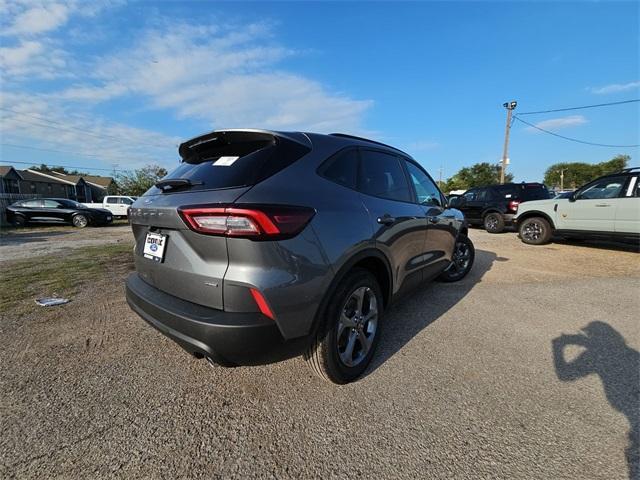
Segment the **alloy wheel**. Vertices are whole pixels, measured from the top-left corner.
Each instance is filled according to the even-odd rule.
[[[339,359],[347,367],[355,367],[364,360],[371,348],[377,332],[378,320],[378,299],[371,288],[362,286],[356,289],[348,298],[341,312],[336,336]]]
[[[457,241],[455,247],[452,257],[452,262],[450,268],[454,274],[463,274],[468,268],[470,263],[471,257],[471,252],[469,247],[466,243],[461,241]]]
[[[536,241],[540,239],[543,233],[543,226],[538,222],[534,221],[530,221],[524,225],[522,229],[521,234],[523,238],[529,241]]]

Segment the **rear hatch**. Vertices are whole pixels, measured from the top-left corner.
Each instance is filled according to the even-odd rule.
[[[182,158],[180,165],[137,200],[131,208],[130,219],[136,242],[135,255],[136,269],[144,281],[158,289],[175,296],[205,306],[223,309],[222,281],[228,266],[227,240],[225,236],[206,235],[190,230],[181,217],[177,209],[185,207],[217,207],[231,205],[253,186],[287,167],[311,150],[307,137],[301,134],[286,134],[262,131],[218,131],[196,138],[181,145],[179,151]]]

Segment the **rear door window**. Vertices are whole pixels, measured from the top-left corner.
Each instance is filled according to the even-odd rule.
[[[261,132],[221,132],[220,134],[206,137],[189,145],[180,147],[183,162],[163,179],[185,179],[191,181],[188,190],[221,189],[254,185],[287,167],[310,151],[310,148],[288,139]],[[161,193],[160,189],[154,188],[148,193]],[[170,193],[174,189],[167,189],[164,193]],[[175,191],[185,191],[181,188]]]
[[[410,202],[412,197],[405,173],[400,162],[400,158],[396,156],[377,151],[367,150],[361,150],[361,163],[358,181],[358,188],[362,193],[391,200]]]

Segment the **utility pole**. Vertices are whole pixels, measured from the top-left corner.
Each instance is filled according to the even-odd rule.
[[[560,172],[560,190],[563,191],[564,191],[564,169],[561,169]]]
[[[501,164],[500,180],[500,184],[505,184],[505,173],[508,160],[508,154],[509,138],[512,116],[512,112],[517,106],[517,101],[511,101],[503,104],[503,105],[507,110],[507,115],[503,153]]]

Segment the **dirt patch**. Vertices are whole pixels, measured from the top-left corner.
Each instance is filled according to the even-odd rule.
[[[3,272],[0,278],[0,313],[6,313],[10,311],[14,314],[26,313],[41,308],[34,303],[35,298],[53,296],[73,296],[81,290],[91,289],[90,284],[120,276],[133,269],[132,242],[122,241],[109,245],[77,247],[63,255],[51,255],[44,261],[40,258],[31,258],[3,262]]]
[[[126,222],[118,222],[106,227],[102,227],[78,229],[70,226],[58,226],[39,228],[25,228],[4,230],[0,236],[0,263],[21,259],[26,259],[68,252],[72,249],[84,248],[90,246],[111,245],[123,243],[132,245],[133,237],[130,227]]]

